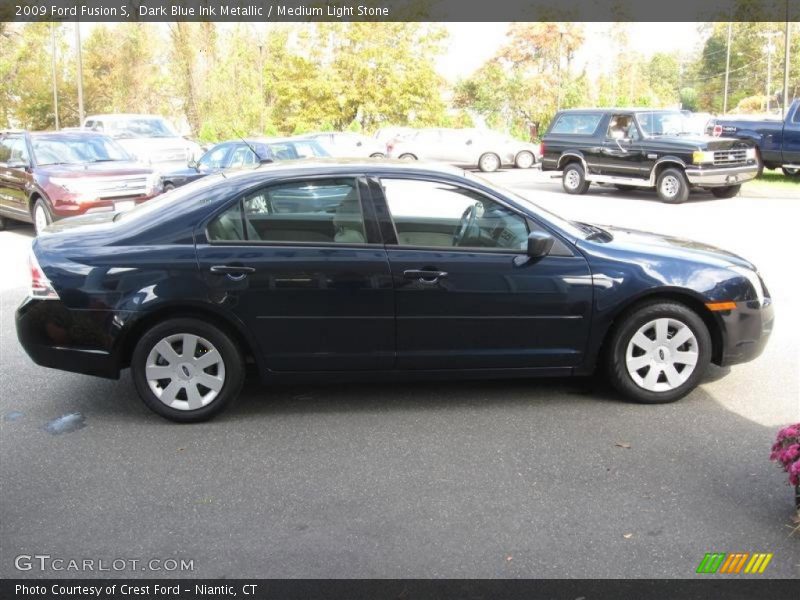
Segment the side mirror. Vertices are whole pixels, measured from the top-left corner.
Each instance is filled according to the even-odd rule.
[[[550,234],[542,231],[535,231],[530,233],[527,239],[527,255],[532,258],[540,258],[549,254],[554,244],[555,240]]]
[[[360,141],[358,141],[356,145],[359,147],[360,147],[364,144]]]
[[[472,145],[473,142],[472,139],[470,139],[466,141],[466,145]]]
[[[194,159],[190,159],[187,164],[188,168],[199,170],[199,166],[198,162]]]

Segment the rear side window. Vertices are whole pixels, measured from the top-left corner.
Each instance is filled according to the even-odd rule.
[[[551,133],[585,135],[592,135],[596,130],[602,117],[600,114],[574,114],[570,113],[561,115],[551,130]]]
[[[351,178],[334,178],[293,182],[266,188],[252,193],[213,220],[206,229],[209,241],[232,241],[363,244],[367,242],[363,214],[357,181]]]

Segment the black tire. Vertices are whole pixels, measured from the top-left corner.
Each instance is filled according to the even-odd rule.
[[[399,159],[402,160],[414,161],[418,159],[415,155],[408,153],[404,153],[399,156]]]
[[[673,204],[677,204],[685,202],[689,196],[689,184],[684,172],[680,169],[674,168],[668,168],[661,172],[657,178],[656,187],[658,195],[662,202]]]
[[[385,154],[383,153],[377,152],[370,155],[370,158],[374,158],[379,159],[385,158]]]
[[[132,375],[138,394],[146,406],[164,418],[177,422],[188,423],[208,420],[231,404],[238,398],[245,376],[245,363],[240,349],[231,337],[222,330],[206,322],[192,318],[176,318],[159,323],[146,332],[138,342],[134,350],[131,362]],[[199,337],[198,346],[201,350],[206,341],[219,353],[224,369],[224,376],[222,385],[216,396],[200,408],[188,410],[187,386],[177,391],[185,397],[187,409],[174,408],[161,401],[149,384],[146,376],[148,358],[160,342],[171,336],[180,336],[182,333]],[[169,379],[157,383],[164,390]],[[180,354],[176,353],[182,360],[183,347]],[[210,375],[220,375],[218,370],[217,372]],[[202,352],[195,357],[204,356]],[[206,368],[219,369],[212,366]],[[177,399],[182,403],[185,399]]]
[[[632,191],[636,189],[636,186],[627,185],[619,184],[615,184],[615,186],[618,190],[623,192]]]
[[[782,171],[786,177],[793,177],[795,178],[800,177],[800,168],[796,168],[782,167]]]
[[[611,332],[605,355],[606,370],[610,381],[614,388],[627,398],[640,403],[655,404],[672,402],[681,398],[693,390],[700,382],[710,361],[712,352],[712,342],[707,326],[701,317],[685,305],[671,301],[656,301],[642,304],[634,308],[619,320]],[[664,318],[678,321],[688,327],[694,335],[697,345],[697,361],[692,372],[682,384],[669,390],[661,391],[647,390],[636,382],[628,371],[626,360],[629,343],[640,328],[657,319]],[[659,379],[666,378],[666,373],[657,371]],[[646,376],[652,366],[642,368]]]
[[[164,184],[163,188],[163,192],[165,193],[172,190],[176,187],[172,182],[168,182]]]
[[[536,163],[536,157],[532,152],[528,151],[521,151],[516,155],[515,160],[515,168],[525,169],[532,168]]]
[[[739,194],[741,188],[741,184],[723,187],[711,188],[711,192],[716,198],[723,199],[732,198]]]
[[[571,162],[562,170],[562,186],[565,192],[569,194],[578,195],[584,194],[589,190],[590,183],[585,180],[585,173],[582,165],[577,162]]]
[[[38,235],[43,227],[52,223],[53,219],[52,215],[46,201],[39,197],[35,202],[31,211],[35,234]],[[37,216],[41,210],[46,223],[44,226],[37,222]]]
[[[763,161],[761,156],[760,149],[756,148],[756,159],[757,169],[756,178],[762,177],[765,167],[769,168]]]
[[[496,172],[501,166],[501,159],[497,154],[490,152],[484,154],[479,158],[478,167],[482,172]]]

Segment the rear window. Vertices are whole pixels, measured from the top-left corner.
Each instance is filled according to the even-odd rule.
[[[602,114],[574,114],[564,114],[559,116],[550,133],[585,135],[592,135],[596,130],[602,117]]]

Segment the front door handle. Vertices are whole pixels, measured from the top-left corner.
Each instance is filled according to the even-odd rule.
[[[225,275],[230,279],[234,281],[239,281],[243,279],[248,275],[255,272],[255,268],[243,266],[225,265],[218,265],[210,267],[211,273],[219,275]]]
[[[438,283],[439,279],[445,278],[449,275],[447,272],[435,270],[404,270],[403,275],[404,279],[408,279],[415,280],[421,283],[428,284],[434,284]]]

